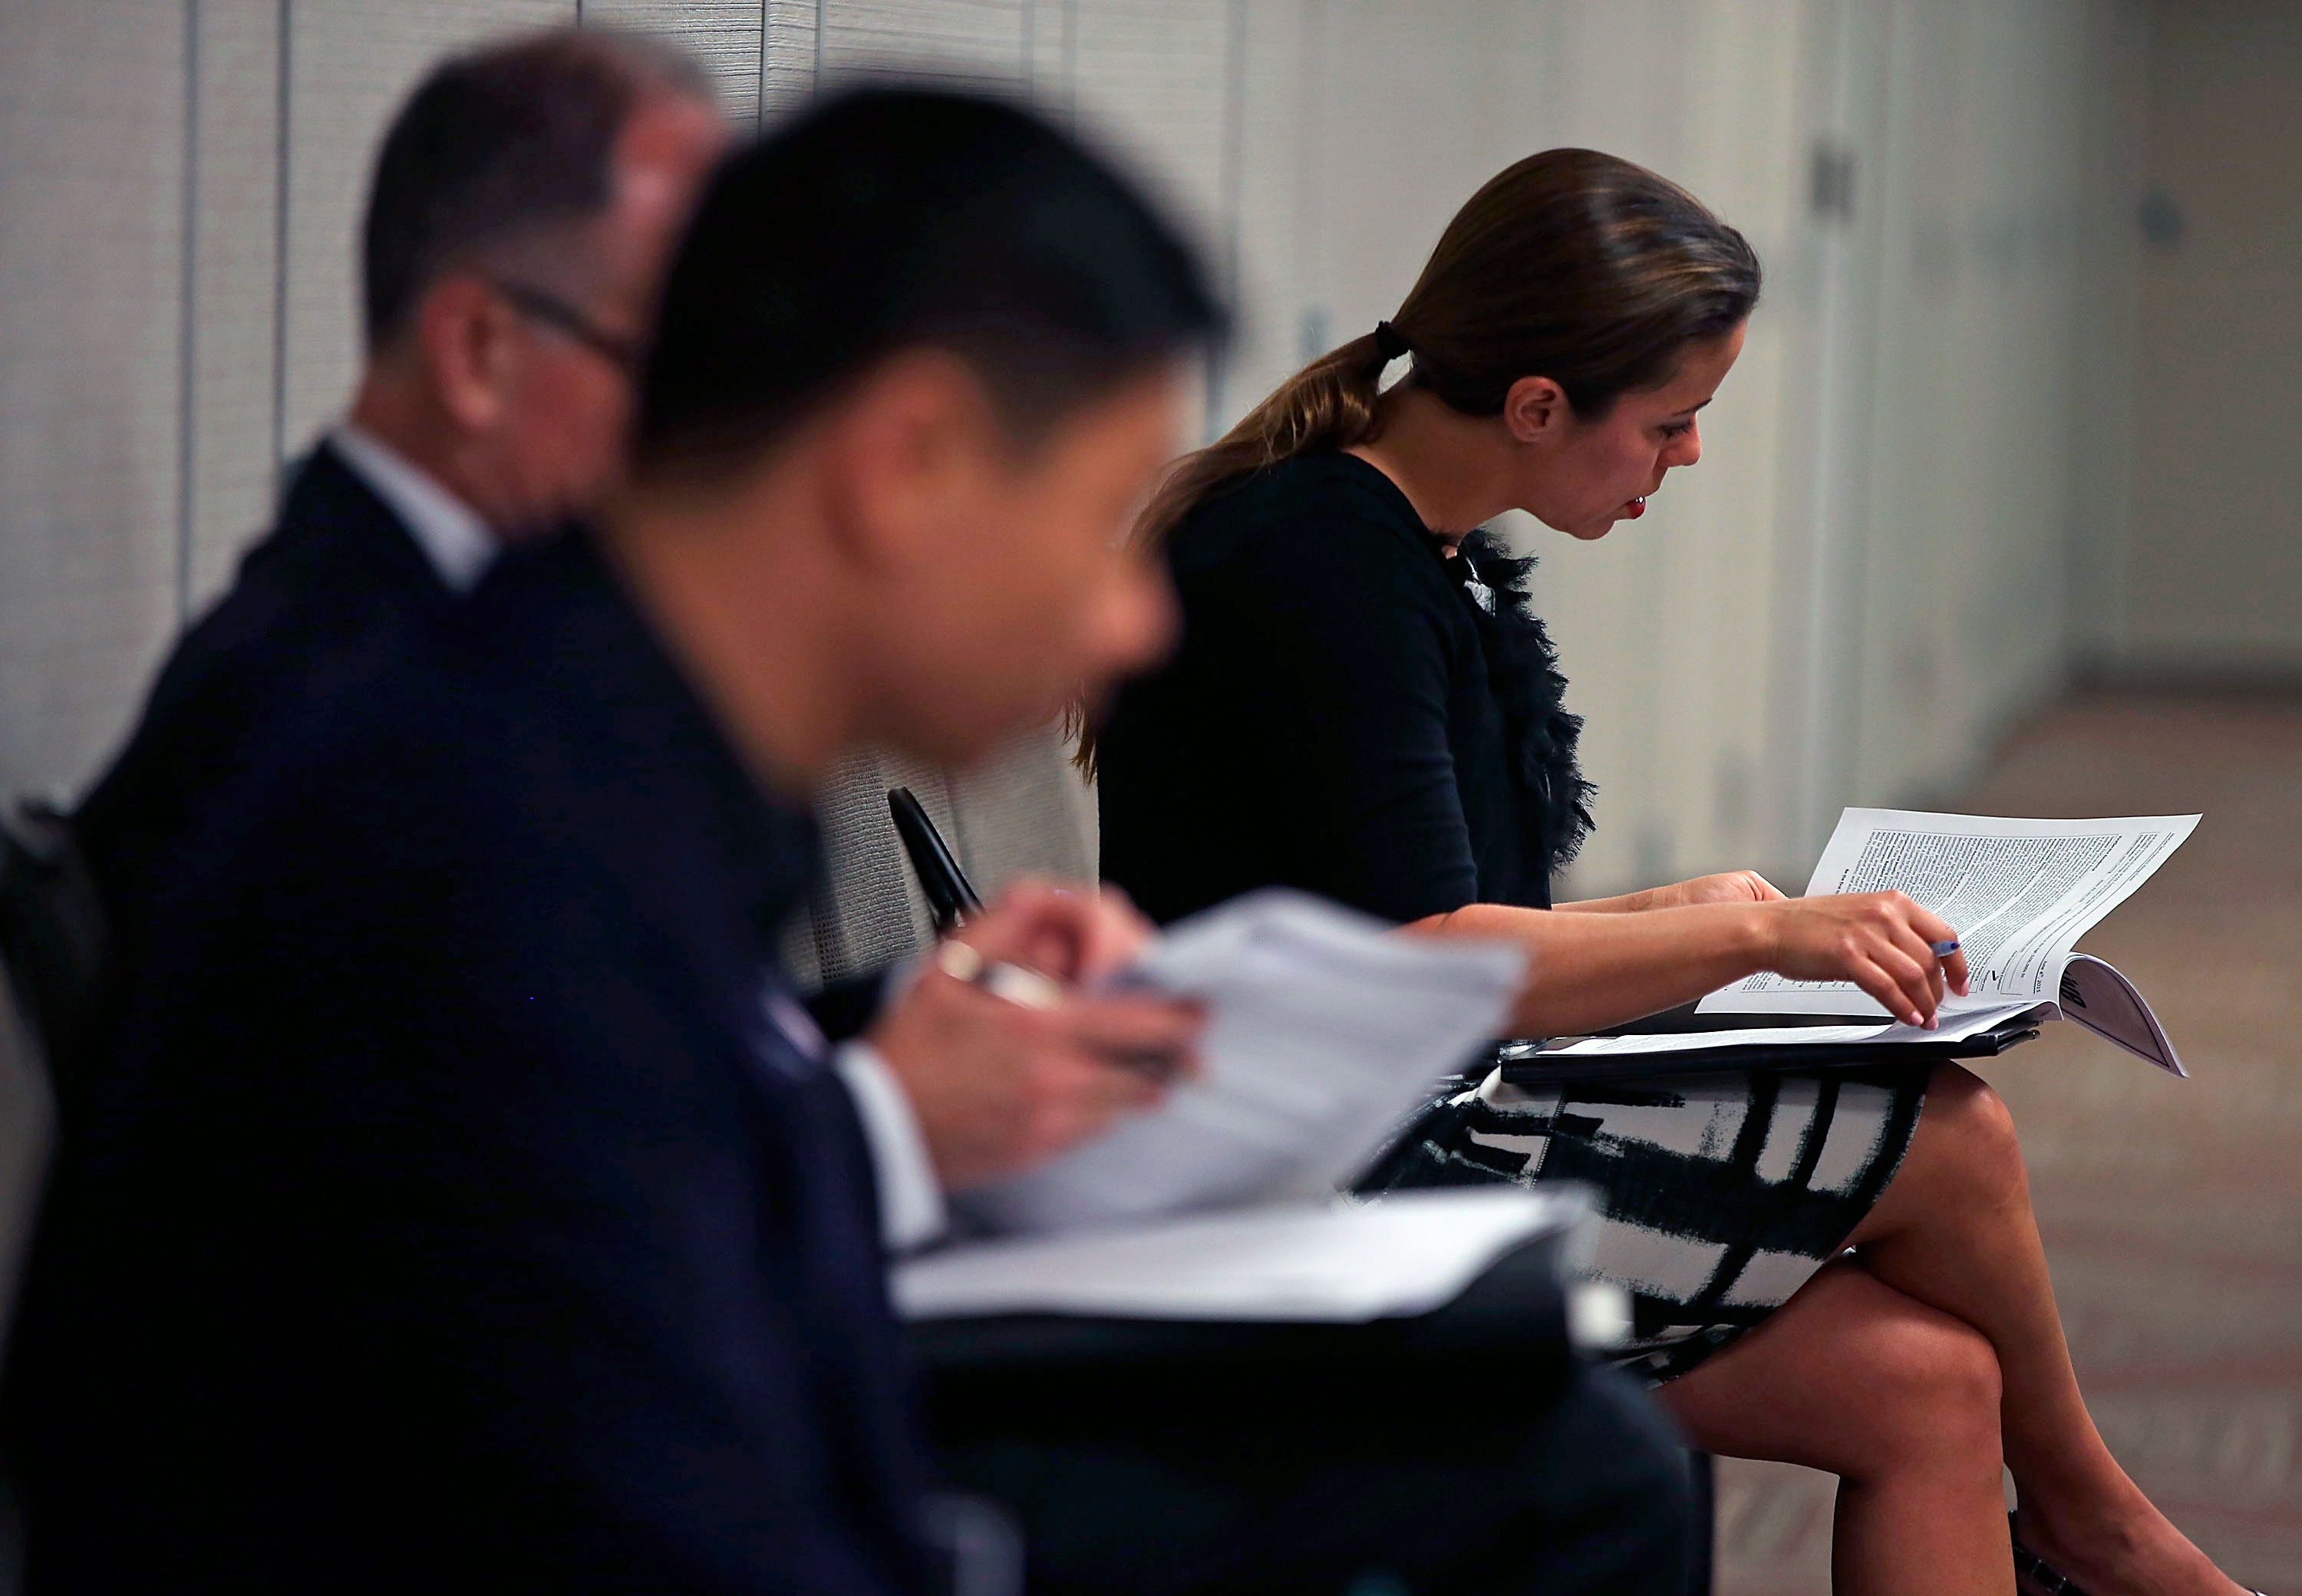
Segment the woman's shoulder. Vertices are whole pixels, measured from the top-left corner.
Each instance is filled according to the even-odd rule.
[[[1375,466],[1341,451],[1325,450],[1298,456],[1256,471],[1193,507],[1169,533],[1170,559],[1179,579],[1230,572],[1301,570],[1306,561],[1330,570],[1340,565],[1385,572],[1409,582],[1439,575],[1420,521],[1402,492]]]

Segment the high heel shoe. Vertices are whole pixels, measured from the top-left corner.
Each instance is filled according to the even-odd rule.
[[[2046,1596],[2087,1596],[2084,1589],[2028,1547],[2017,1536],[2012,1539],[2013,1561],[2019,1579],[2029,1581]],[[2015,1515],[2009,1513],[2010,1534],[2013,1532]],[[2250,1596],[2265,1596],[2264,1592],[2250,1590]]]
[[[2024,1544],[2018,1536],[2012,1539],[2013,1561],[2019,1580],[2027,1582],[2045,1596],[2087,1596],[2084,1589]],[[2010,1534],[2013,1529],[2014,1516],[2010,1513]]]

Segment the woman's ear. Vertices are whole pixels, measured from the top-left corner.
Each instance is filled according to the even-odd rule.
[[[1572,410],[1561,386],[1550,377],[1533,376],[1516,379],[1506,395],[1502,416],[1514,439],[1521,442],[1539,442],[1562,434]]]

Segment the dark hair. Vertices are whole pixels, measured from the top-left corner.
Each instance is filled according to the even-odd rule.
[[[1747,318],[1760,297],[1760,266],[1745,239],[1680,187],[1634,164],[1595,151],[1560,147],[1522,159],[1485,183],[1448,224],[1416,283],[1388,323],[1336,349],[1298,373],[1219,441],[1179,463],[1138,522],[1138,536],[1156,542],[1195,505],[1239,478],[1298,454],[1368,442],[1380,433],[1379,382],[1390,357],[1411,353],[1410,382],[1467,416],[1499,415],[1512,383],[1525,376],[1556,380],[1576,415],[1597,419],[1624,393],[1668,382],[1688,344],[1726,335]]]
[[[670,272],[642,389],[633,458],[640,476],[711,479],[743,468],[805,408],[885,355],[912,346],[945,347],[977,368],[1010,430],[1024,437],[1127,375],[1219,332],[1224,318],[1193,250],[1106,163],[1029,113],[991,99],[926,88],[881,88],[844,93],[727,159],[710,185]]]
[[[399,332],[432,281],[475,250],[601,211],[611,199],[613,147],[634,108],[651,92],[673,92],[710,99],[710,82],[692,59],[651,40],[594,29],[562,29],[483,49],[442,63],[415,91],[389,129],[377,161],[363,234],[364,322],[369,349],[380,348]]]

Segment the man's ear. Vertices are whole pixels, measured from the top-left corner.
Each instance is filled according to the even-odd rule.
[[[1518,442],[1538,442],[1561,436],[1573,412],[1560,384],[1547,376],[1533,376],[1517,379],[1508,391],[1502,414],[1506,425]]]
[[[500,422],[509,404],[517,312],[482,279],[469,273],[450,273],[431,284],[418,303],[413,332],[424,368],[440,405],[459,427],[471,433],[490,432]]]
[[[966,533],[970,499],[980,486],[999,438],[987,392],[966,363],[938,350],[912,350],[890,357],[859,382],[834,424],[835,492],[844,551],[879,575],[917,571],[940,544]]]

